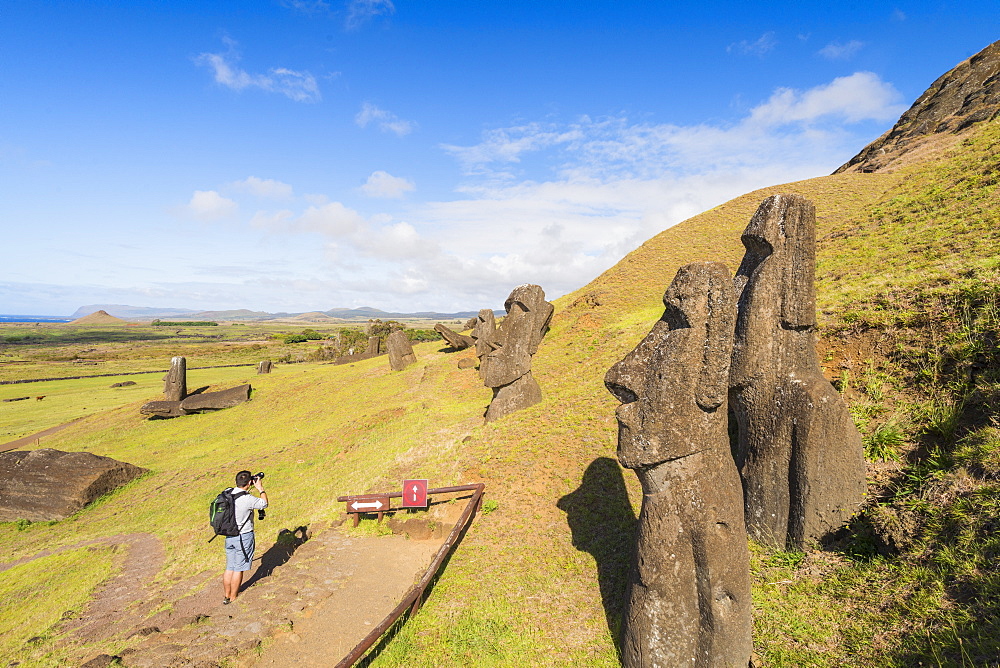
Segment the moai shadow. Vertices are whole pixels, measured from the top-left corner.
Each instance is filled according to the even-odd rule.
[[[731,455],[727,424],[727,395],[735,313],[735,293],[728,270],[721,263],[696,263],[681,267],[664,296],[665,313],[636,348],[608,371],[604,383],[622,403],[615,413],[619,423],[618,456],[623,466],[634,469],[644,490],[635,546],[635,559],[629,581],[622,646],[623,664],[630,668],[651,668],[655,666],[714,668],[747,668],[752,651],[749,558],[740,476]]]
[[[620,644],[620,633],[625,602],[626,588],[635,537],[636,516],[630,501],[621,468],[616,460],[606,457],[600,457],[591,462],[585,470],[580,485],[575,491],[560,498],[556,506],[566,513],[574,547],[592,555],[596,563],[599,587],[608,627],[616,644]]]
[[[740,432],[735,455],[741,472],[745,497],[745,520],[749,535],[759,542],[777,548],[801,548],[844,525],[856,511],[866,491],[865,466],[861,438],[840,395],[823,376],[816,352],[815,282],[815,211],[811,202],[797,195],[775,195],[763,201],[741,237],[747,250],[734,280],[739,297],[730,380],[730,399]]]
[[[542,401],[541,389],[531,373],[532,356],[536,353],[542,339],[547,332],[554,309],[553,305],[545,300],[544,290],[536,285],[525,284],[515,288],[504,303],[508,314],[484,344],[491,349],[481,358],[480,372],[485,385],[493,389],[493,398],[485,414],[485,420],[491,421]],[[481,337],[490,335],[488,324],[484,323],[480,331]]]

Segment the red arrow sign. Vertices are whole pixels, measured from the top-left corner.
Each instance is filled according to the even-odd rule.
[[[428,497],[427,493],[428,487],[428,482],[426,479],[416,480],[404,480],[402,486],[402,507],[418,507],[425,508],[428,504]]]

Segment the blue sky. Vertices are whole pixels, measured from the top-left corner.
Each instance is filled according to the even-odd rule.
[[[67,314],[86,303],[295,312],[367,305],[390,310],[470,310],[499,306],[514,285],[538,282],[551,299],[580,287],[658,231],[751,189],[829,173],[884,131],[938,76],[1000,37],[996,2],[678,2],[377,0],[282,0],[250,2],[57,2],[0,0],[0,223],[6,253],[0,268],[0,313]]]

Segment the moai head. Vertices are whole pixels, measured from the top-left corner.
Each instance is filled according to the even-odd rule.
[[[529,372],[531,367],[531,356],[537,352],[538,347],[548,328],[554,309],[553,305],[545,300],[542,288],[536,285],[525,284],[515,288],[505,302],[507,314],[497,330],[480,368],[485,385],[494,388],[506,385]]]
[[[718,409],[726,403],[735,311],[735,293],[729,272],[722,263],[692,263],[680,269],[664,296],[665,313],[635,349],[608,371],[605,378],[606,387],[623,403],[616,411],[619,427],[618,456],[623,465],[630,468],[643,468],[691,454],[707,447],[703,436],[706,417],[714,419]]]
[[[746,252],[734,280],[739,296],[734,352],[731,372],[731,385],[740,386],[778,364],[788,352],[781,341],[782,333],[806,332],[810,336],[815,326],[815,209],[810,201],[798,195],[773,195],[763,201],[742,235]]]

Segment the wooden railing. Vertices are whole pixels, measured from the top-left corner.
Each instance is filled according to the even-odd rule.
[[[425,592],[438,570],[481,505],[485,484],[475,484],[431,489],[427,491],[428,497],[432,495],[468,491],[475,491],[463,512],[420,580],[410,588],[399,604],[343,659],[334,668],[351,668],[408,609],[411,617],[419,610]],[[377,498],[391,498],[402,497],[402,491],[393,493],[371,494],[338,497],[338,501],[346,502]]]

